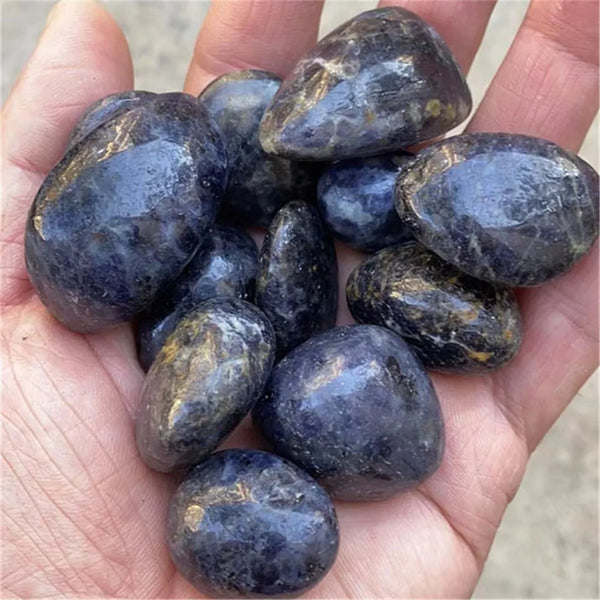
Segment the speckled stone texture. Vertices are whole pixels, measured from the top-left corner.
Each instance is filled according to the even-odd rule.
[[[221,296],[228,296],[250,301],[254,300],[255,286],[258,267],[258,250],[254,241],[244,230],[232,227],[215,225],[205,234],[202,244],[191,261],[180,276],[141,316],[137,324],[137,335],[138,357],[142,367],[146,372],[155,358],[167,337],[181,318],[206,299]]]
[[[134,90],[135,91],[127,91],[111,94],[99,100],[90,106],[84,113],[73,129],[68,145],[68,149],[73,147],[89,134],[92,130],[114,117],[117,113],[126,111],[134,107],[138,104],[152,99],[157,95],[151,92]]]
[[[521,321],[517,302],[513,292],[508,288],[496,286],[470,277],[415,242],[383,250],[359,265],[349,277],[347,287],[347,300],[350,311],[358,322],[385,326],[402,336],[426,367],[438,370],[461,373],[483,373],[502,366],[517,353],[521,342]]]
[[[177,490],[169,508],[167,531],[172,558],[180,572],[203,593],[213,597],[296,595],[312,587],[323,578],[334,562],[338,550],[339,540],[337,517],[331,501],[325,492],[312,478],[292,464],[274,455],[256,450],[237,449],[218,452],[190,472]]]
[[[588,251],[598,235],[598,176],[591,166],[575,155],[548,141],[521,135],[496,133],[482,133],[458,136],[439,142],[421,151],[402,173],[397,182],[397,206],[418,240],[444,259],[477,278],[512,286],[535,286],[564,272]]]
[[[264,115],[260,132],[260,140],[266,152],[298,160],[333,160],[386,153],[410,146],[445,133],[463,121],[471,111],[471,96],[461,71],[441,37],[418,16],[403,8],[389,7],[365,12],[353,18],[322,39],[296,66],[284,81]]]
[[[280,357],[310,337],[330,328],[335,324],[337,308],[338,291],[336,254],[332,239],[316,209],[305,202],[296,201],[288,204],[279,211],[269,228],[260,254],[256,296],[256,303],[265,313],[272,322],[277,338],[277,352]]]
[[[338,238],[359,251],[374,252],[386,247],[403,242],[412,238],[409,228],[402,223],[395,208],[395,181],[404,165],[411,161],[412,155],[405,153],[401,154],[341,161],[330,166],[321,176],[318,186],[318,198],[319,208],[326,223]]]
[[[193,255],[204,233],[215,219],[217,205],[226,185],[226,154],[218,130],[207,112],[191,95],[174,93],[159,95],[115,116],[96,128],[66,154],[44,181],[29,212],[25,244],[27,267],[34,288],[51,313],[70,329],[83,332],[96,332],[130,319],[150,305],[159,291],[179,274]]]
[[[191,466],[206,458],[246,415],[263,389],[273,364],[275,345],[273,329],[265,316],[253,304],[234,298],[214,298],[203,303],[181,320],[167,339],[147,374],[136,422],[136,441],[140,455],[146,464],[156,470],[166,472]]]
[[[280,86],[281,79],[272,73],[259,70],[245,70],[224,75],[218,78],[203,91],[199,99],[209,110],[219,125],[226,143],[230,167],[229,183],[221,207],[220,218],[247,226],[256,225],[267,227],[279,209],[290,200],[312,200],[316,195],[318,172],[316,165],[295,162],[265,154],[258,140],[259,125],[265,109]]]
[[[337,328],[309,340],[286,356],[273,370],[264,395],[256,404],[253,413],[254,421],[273,444],[275,452],[294,462],[313,476],[336,498],[353,501],[380,500],[415,486],[435,471],[442,458],[444,442],[443,420],[436,393],[424,368],[401,338],[389,330],[374,325],[356,325]]]

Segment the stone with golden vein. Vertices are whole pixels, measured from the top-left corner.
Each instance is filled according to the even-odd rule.
[[[274,360],[275,338],[271,324],[258,308],[243,300],[223,297],[209,300],[201,304],[179,322],[162,347],[147,375],[136,421],[136,441],[141,456],[148,466],[158,471],[167,472],[191,466],[206,458],[219,445],[250,410],[257,396],[261,394]]]

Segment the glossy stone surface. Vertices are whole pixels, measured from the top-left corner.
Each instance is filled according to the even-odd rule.
[[[84,138],[94,129],[115,116],[118,112],[122,112],[130,109],[139,104],[155,97],[157,95],[151,92],[134,90],[115,93],[102,98],[90,106],[84,113],[73,129],[68,145],[68,149],[70,149]]]
[[[268,229],[260,254],[256,296],[256,303],[272,322],[277,337],[277,351],[280,356],[310,337],[335,325],[338,294],[336,254],[332,239],[316,209],[305,202],[296,201],[288,204],[279,211]]]
[[[218,452],[190,472],[177,490],[170,506],[167,529],[172,559],[183,576],[209,597],[294,595],[307,590],[323,578],[334,562],[339,544],[338,522],[334,508],[327,494],[312,478],[290,463],[276,456],[256,450],[237,449]]]
[[[143,369],[147,371],[167,337],[181,318],[204,300],[219,296],[230,296],[250,301],[254,300],[255,286],[258,267],[258,250],[254,241],[243,229],[214,225],[205,235],[201,245],[191,261],[179,277],[141,316],[138,322],[137,331],[138,358]]]
[[[74,331],[95,332],[128,320],[149,306],[159,291],[179,274],[193,255],[204,233],[215,219],[217,205],[226,185],[226,160],[225,149],[215,125],[206,111],[191,95],[174,93],[158,95],[114,116],[93,130],[69,151],[45,179],[29,211],[25,244],[27,266],[32,284],[43,302],[57,319]]]
[[[318,188],[318,200],[321,213],[325,221],[339,239],[358,250],[369,252],[375,252],[383,248],[400,243],[412,238],[409,228],[402,223],[395,208],[395,181],[403,166],[410,162],[412,155],[404,153],[393,156],[384,156],[342,161],[331,165],[320,178]]]
[[[345,500],[380,500],[415,486],[435,471],[442,458],[444,442],[443,422],[438,399],[427,373],[403,340],[393,332],[374,325],[356,325],[336,328],[309,340],[289,354],[274,368],[262,398],[256,403],[253,413],[254,421],[274,446],[275,452],[294,462],[316,478],[334,497]]]
[[[471,96],[460,70],[442,38],[418,16],[403,8],[388,7],[365,12],[346,22],[324,38],[300,61],[284,81],[264,115],[260,132],[260,140],[266,152],[298,160],[333,160],[386,153],[410,146],[445,133],[463,121],[471,111]]]
[[[540,284],[566,271],[589,250],[598,235],[598,175],[588,164],[575,155],[545,140],[514,134],[481,133],[454,137],[437,143],[421,151],[402,173],[397,182],[397,206],[418,240],[444,259],[477,278],[511,286],[531,286]]]
[[[383,250],[359,265],[349,277],[347,287],[347,300],[350,311],[358,322],[385,326],[402,336],[427,368],[462,373],[481,373],[500,367],[517,353],[521,343],[521,320],[515,296],[510,289],[493,285],[468,276],[416,242],[412,242]]]
[[[272,99],[281,84],[280,78],[269,72],[258,70],[245,70],[224,75],[215,80],[202,92],[199,99],[209,110],[219,125],[226,143],[230,167],[229,183],[221,207],[221,218],[247,226],[256,225],[267,227],[279,209],[290,200],[310,200],[315,197],[318,173],[314,165],[299,163],[266,154],[260,145],[258,138],[259,125],[266,107]]]
[[[275,341],[272,327],[265,316],[255,306],[236,298],[213,298],[201,304],[179,322],[160,350],[146,377],[136,424],[136,439],[139,452],[145,463],[153,469],[165,472],[190,466],[206,458],[246,415],[261,392],[269,375],[274,359]]]

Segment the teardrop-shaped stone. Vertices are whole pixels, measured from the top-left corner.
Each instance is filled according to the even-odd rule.
[[[379,325],[392,329],[406,340],[426,367],[438,370],[462,373],[483,373],[502,366],[518,352],[521,340],[521,321],[515,295],[510,289],[481,281],[467,275],[454,266],[443,261],[416,241],[384,249],[358,266],[349,277],[346,291],[349,309],[358,322]]]
[[[444,259],[476,278],[516,287],[537,285],[566,271],[589,250],[598,235],[598,175],[591,166],[577,156],[546,140],[522,135],[499,133],[481,133],[453,137],[434,144],[421,151],[399,176],[396,189],[398,210],[420,242]]]
[[[320,41],[315,48],[302,58],[282,84],[265,114],[261,125],[260,138],[263,147],[267,152],[298,160],[332,160],[379,154],[404,148],[443,134],[462,122],[471,111],[471,96],[460,69],[442,38],[418,16],[403,8],[389,7],[365,12],[346,22]]]

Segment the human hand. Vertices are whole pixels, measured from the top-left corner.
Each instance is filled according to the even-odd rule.
[[[31,289],[24,266],[23,236],[26,213],[43,178],[63,153],[72,126],[86,107],[105,94],[133,87],[131,61],[123,35],[101,6],[86,2],[60,4],[55,10],[35,52],[3,110],[3,195],[0,246],[2,326],[3,534],[3,588],[6,594],[26,597],[55,595],[193,597],[198,593],[177,574],[169,558],[165,538],[165,513],[175,481],[147,469],[136,454],[132,419],[143,379],[129,325],[104,333],[85,336],[68,331],[50,316]],[[416,490],[378,504],[337,503],[342,533],[341,553],[331,573],[307,596],[334,597],[466,596],[472,593],[501,518],[522,477],[528,456],[596,365],[598,348],[597,247],[563,277],[519,294],[524,321],[524,344],[515,360],[495,374],[482,377],[433,376],[446,420],[447,446],[441,469]],[[598,107],[597,6],[595,2],[536,0],[531,6],[525,23],[468,129],[517,132],[544,137],[576,151]],[[221,2],[213,7],[200,34],[185,89],[195,94],[223,71],[257,66],[283,75],[315,43],[321,2]],[[406,0],[398,3],[419,13],[442,34],[466,71],[475,53],[494,2]],[[339,246],[341,286],[360,256]],[[227,445],[246,445],[252,440],[248,426],[235,434]],[[339,322],[350,322],[343,299]]]

